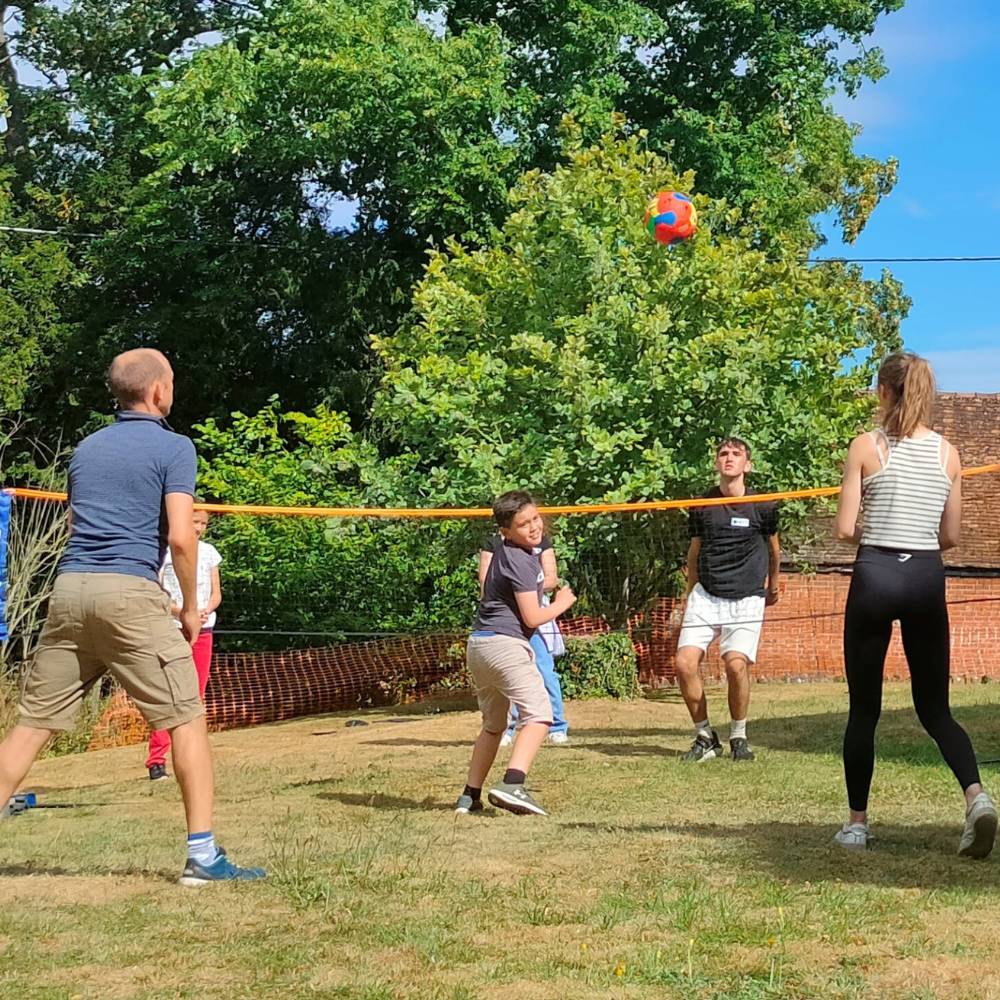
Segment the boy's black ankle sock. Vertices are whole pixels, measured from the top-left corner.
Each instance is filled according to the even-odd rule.
[[[482,788],[476,788],[466,785],[462,794],[468,796],[474,801],[480,801]]]
[[[505,772],[503,780],[504,784],[524,784],[526,776],[524,771],[508,768]]]

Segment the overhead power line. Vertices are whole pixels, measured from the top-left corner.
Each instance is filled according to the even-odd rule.
[[[842,256],[820,257],[807,256],[799,259],[804,263],[817,264],[833,263],[844,264],[965,263],[1000,263],[1000,255],[985,255],[979,256],[955,255],[948,256],[852,257]],[[275,251],[292,250],[301,254],[304,247],[289,244],[241,239],[217,240],[182,237],[150,237],[151,241],[156,240],[182,245],[199,245],[213,247],[251,248]],[[99,233],[61,229],[47,229],[0,225],[0,231],[29,238],[58,237],[73,240],[97,240],[119,235],[120,231],[111,231]]]

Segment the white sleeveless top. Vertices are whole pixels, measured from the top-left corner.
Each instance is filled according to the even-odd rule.
[[[939,550],[938,534],[943,510],[952,488],[952,481],[947,474],[948,446],[935,431],[922,438],[891,439],[881,431],[872,431],[871,435],[883,467],[863,480],[862,489],[864,518],[860,544],[909,551]],[[883,443],[888,456],[883,457],[880,439]]]

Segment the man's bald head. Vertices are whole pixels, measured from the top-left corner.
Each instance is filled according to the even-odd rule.
[[[158,385],[169,389],[172,398],[172,370],[165,356],[156,349],[140,348],[122,353],[113,360],[108,372],[109,387],[123,410],[132,409],[148,401]],[[165,408],[169,412],[170,400]]]

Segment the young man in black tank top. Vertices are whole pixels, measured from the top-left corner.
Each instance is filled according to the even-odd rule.
[[[731,725],[730,746],[733,761],[750,761],[755,758],[747,739],[746,726],[750,696],[749,669],[756,657],[765,606],[777,602],[780,547],[777,531],[777,506],[771,502],[723,504],[691,509],[689,519],[691,540],[687,562],[687,600],[676,660],[678,682],[695,727],[695,739],[684,760],[690,762],[706,761],[722,755],[722,746],[709,721],[706,697],[699,670],[708,646],[721,635],[720,649],[726,668]],[[745,475],[752,470],[750,446],[739,438],[728,438],[719,444],[715,460],[720,484],[704,495],[711,498],[742,497],[755,492],[746,485]]]

